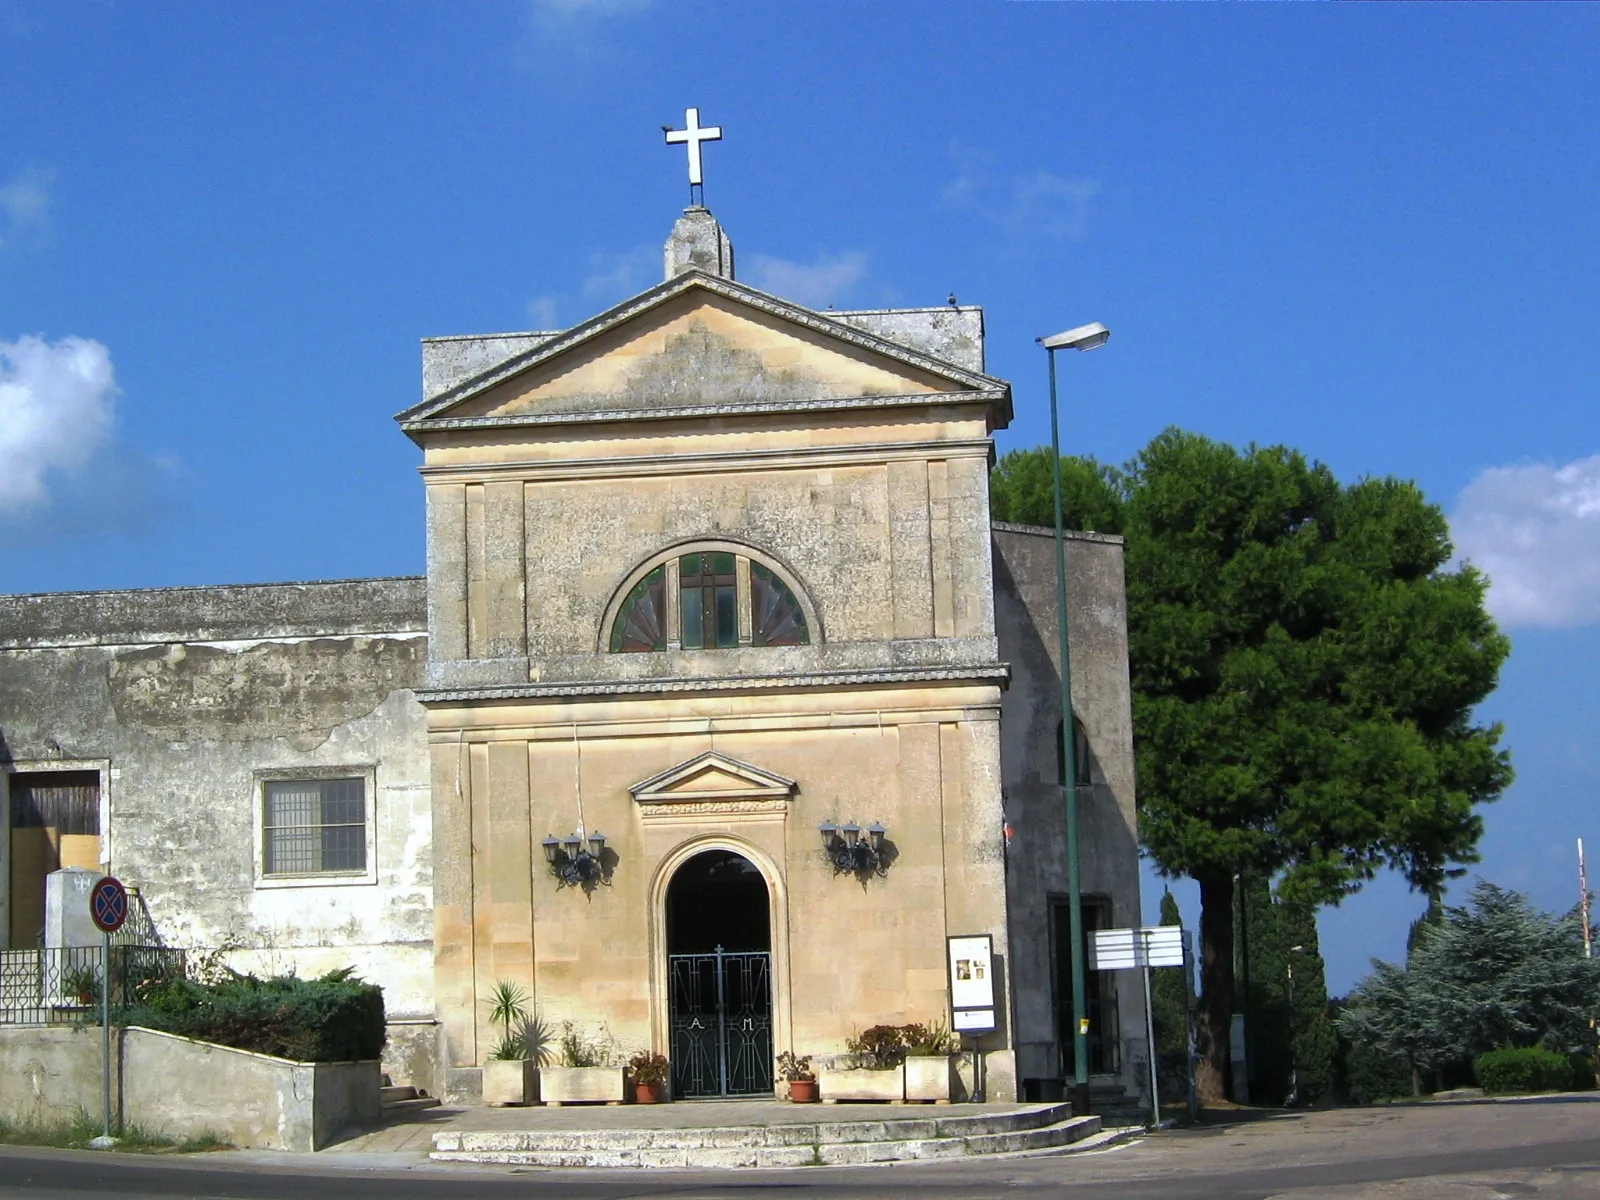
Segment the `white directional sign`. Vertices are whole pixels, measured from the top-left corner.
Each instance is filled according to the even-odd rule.
[[[1183,966],[1189,935],[1179,926],[1157,926],[1152,927],[1100,930],[1094,931],[1090,951],[1090,968],[1094,970],[1117,970],[1150,967]]]

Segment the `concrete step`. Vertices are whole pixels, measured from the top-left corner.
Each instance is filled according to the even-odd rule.
[[[396,1085],[386,1082],[381,1088],[381,1099],[384,1104],[398,1101],[414,1099],[421,1095],[427,1095],[410,1085]]]
[[[891,1117],[887,1119],[674,1129],[522,1130],[487,1132],[443,1131],[434,1135],[432,1159],[440,1161],[571,1168],[606,1167],[760,1168],[926,1160],[1062,1148],[1101,1131],[1100,1117],[1072,1118],[1069,1106],[1057,1105],[1000,1114],[942,1118]]]
[[[441,1106],[438,1097],[418,1096],[413,1098],[382,1102],[381,1116],[386,1119]]]

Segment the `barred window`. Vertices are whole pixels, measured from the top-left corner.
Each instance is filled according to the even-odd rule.
[[[332,779],[270,780],[264,783],[263,875],[353,873],[367,870],[365,780],[357,777]]]

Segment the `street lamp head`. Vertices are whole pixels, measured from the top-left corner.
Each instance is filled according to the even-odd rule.
[[[1105,344],[1110,335],[1109,328],[1098,322],[1094,322],[1050,336],[1036,339],[1039,345],[1048,350],[1067,349],[1074,349],[1085,351],[1096,349]]]

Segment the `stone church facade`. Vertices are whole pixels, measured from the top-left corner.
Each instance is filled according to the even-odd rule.
[[[398,419],[420,450],[428,516],[426,578],[0,597],[0,766],[10,818],[0,845],[0,936],[17,948],[36,943],[44,873],[63,864],[105,869],[136,885],[154,928],[173,945],[228,946],[240,966],[310,972],[351,963],[386,989],[392,1074],[468,1100],[496,1039],[484,997],[502,979],[522,985],[545,1019],[669,1054],[679,1095],[771,1092],[774,1053],[831,1054],[866,1026],[948,1018],[946,935],[991,935],[999,990],[998,1028],[980,1039],[989,1099],[1048,1094],[1071,1054],[1052,535],[991,521],[987,481],[995,432],[1012,418],[1010,386],[984,373],[982,313],[973,307],[817,313],[736,282],[731,244],[707,210],[690,208],[672,231],[663,283],[568,331],[426,340],[423,399]],[[1087,925],[1139,924],[1121,544],[1107,536],[1074,533],[1069,549],[1074,694],[1081,747]],[[1095,1075],[1136,1090],[1144,1052],[1138,990],[1097,976],[1091,986]]]

